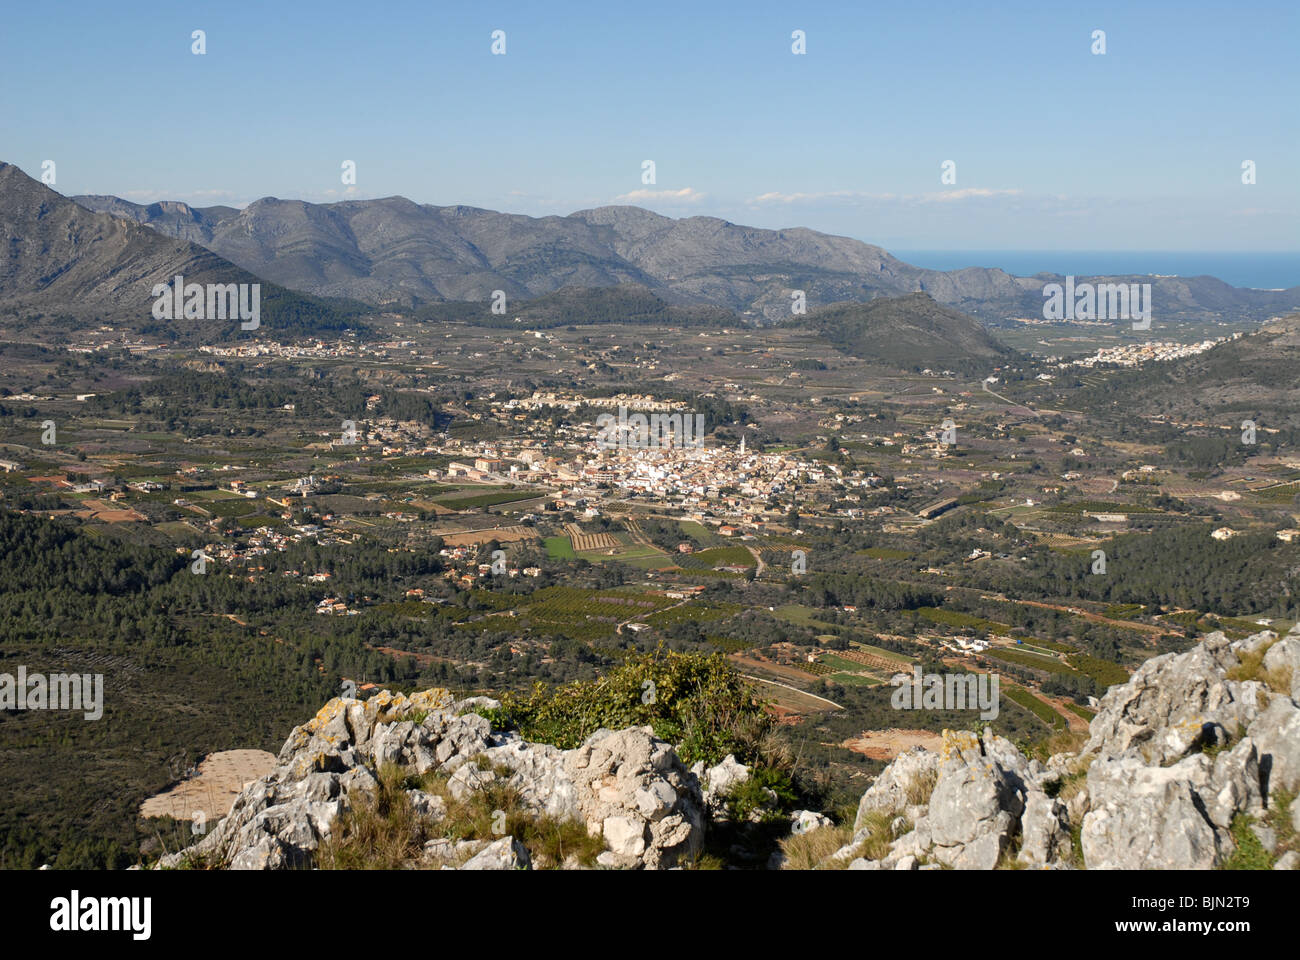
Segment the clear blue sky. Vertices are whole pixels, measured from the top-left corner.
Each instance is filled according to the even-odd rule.
[[[424,203],[464,203],[538,216],[628,201],[674,216],[702,214],[768,227],[807,226],[902,249],[1295,250],[1300,248],[1300,15],[1297,0],[1268,0],[1239,7],[1206,2],[1004,3],[994,12],[977,3],[612,3],[272,2],[9,3],[0,26],[0,157],[39,177],[42,160],[56,161],[58,191],[237,205],[266,195],[322,201],[345,198],[339,164],[357,162],[355,197],[403,195]],[[506,30],[506,56],[492,56],[490,33]],[[190,53],[194,29],[206,30],[207,55]],[[807,32],[807,55],[790,52],[794,29]],[[1093,29],[1106,30],[1106,55],[1091,54]],[[642,186],[641,163],[656,161],[657,184]],[[1241,184],[1243,160],[1257,163],[1257,184]],[[956,162],[956,185],[939,181],[944,160]]]

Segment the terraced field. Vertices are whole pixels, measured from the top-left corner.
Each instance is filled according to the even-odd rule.
[[[564,526],[565,533],[569,536],[573,549],[578,552],[608,549],[620,546],[622,542],[616,535],[607,533],[585,533],[577,523],[569,523]]]
[[[501,543],[515,542],[538,538],[535,528],[519,525],[510,526],[443,535],[443,541],[447,546],[476,545],[490,542],[494,540]]]

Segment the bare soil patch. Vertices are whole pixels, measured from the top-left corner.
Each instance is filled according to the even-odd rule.
[[[201,762],[195,775],[146,800],[140,810],[140,817],[155,817],[170,816],[177,820],[192,820],[196,812],[202,811],[208,822],[213,823],[225,816],[244,785],[271,772],[275,764],[275,755],[263,750],[237,749],[210,754]]]
[[[859,753],[873,759],[891,761],[903,752],[917,746],[936,752],[942,746],[942,735],[932,731],[909,729],[892,729],[867,731],[859,737],[846,740],[841,746]]]

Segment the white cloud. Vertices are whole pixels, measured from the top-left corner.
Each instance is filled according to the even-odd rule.
[[[615,197],[613,202],[620,203],[666,202],[677,203],[693,203],[701,201],[706,195],[690,187],[685,187],[678,190],[666,190],[640,189]]]
[[[1021,191],[1017,189],[965,188],[961,189],[916,195],[896,195],[892,193],[872,193],[860,191],[844,190],[806,193],[802,192],[788,193],[773,191],[759,195],[749,200],[749,204],[773,204],[816,203],[830,201],[895,201],[905,204],[917,204],[939,202],[951,202],[967,200],[1019,195]]]
[[[752,204],[817,202],[827,200],[884,200],[895,199],[894,195],[889,193],[881,194],[874,194],[858,191],[842,190],[834,191],[807,193],[802,192],[790,193],[783,193],[776,191],[765,193],[753,198],[748,202]]]
[[[913,198],[921,202],[952,202],[970,199],[977,199],[1019,195],[1021,191],[1017,189],[964,188],[955,190],[926,194]]]

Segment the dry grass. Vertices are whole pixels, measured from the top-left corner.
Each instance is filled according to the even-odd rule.
[[[1052,756],[1061,753],[1077,753],[1087,741],[1089,735],[1069,728],[1055,731],[1042,740],[1034,743],[1031,749],[1026,751],[1027,755],[1037,759],[1044,763]]]
[[[497,780],[459,800],[451,796],[446,778],[433,773],[414,777],[395,767],[380,772],[380,788],[374,797],[362,797],[344,817],[316,858],[320,869],[398,869],[431,866],[422,860],[424,843],[434,839],[495,841],[510,835],[527,847],[534,869],[557,869],[571,860],[588,867],[605,848],[603,837],[589,835],[583,823],[537,814],[524,804],[517,790],[506,782],[509,769],[497,769]],[[442,798],[448,808],[445,818],[435,821],[418,816],[412,809],[406,791],[413,788]]]
[[[783,870],[807,870],[816,869],[834,853],[851,842],[853,833],[851,825],[819,828],[802,834],[794,834],[780,841],[780,847],[785,857]],[[844,858],[837,861],[831,861],[822,869],[845,869],[852,858]]]
[[[1090,755],[1085,757],[1076,758],[1070,763],[1069,772],[1062,775],[1055,793],[1048,792],[1062,802],[1067,804],[1087,786],[1087,775],[1095,757]]]
[[[386,767],[379,771],[379,786],[373,795],[353,795],[351,808],[342,816],[317,854],[316,867],[327,870],[401,869],[418,860],[426,841],[434,838],[433,825],[415,813],[406,795],[406,774],[398,768]]]
[[[863,857],[870,860],[881,860],[888,854],[890,845],[896,836],[889,826],[896,816],[882,812],[873,812],[866,815],[863,821],[863,829],[867,829],[867,836],[859,843],[852,856],[846,859],[850,861],[856,857]],[[911,825],[905,825],[899,835],[906,833]]]
[[[1263,660],[1268,651],[1279,640],[1275,639],[1262,644],[1256,651],[1238,654],[1239,665],[1228,670],[1226,676],[1230,679],[1241,681],[1259,681],[1274,692],[1289,695],[1291,689],[1292,671],[1288,665],[1270,670],[1264,669]]]
[[[915,805],[928,804],[938,780],[938,770],[930,769],[919,775],[912,778],[909,782],[906,789],[906,798],[908,805]]]
[[[1021,844],[1019,836],[1011,839],[1003,850],[994,868],[996,870],[1026,870],[1028,865],[1018,859]]]

